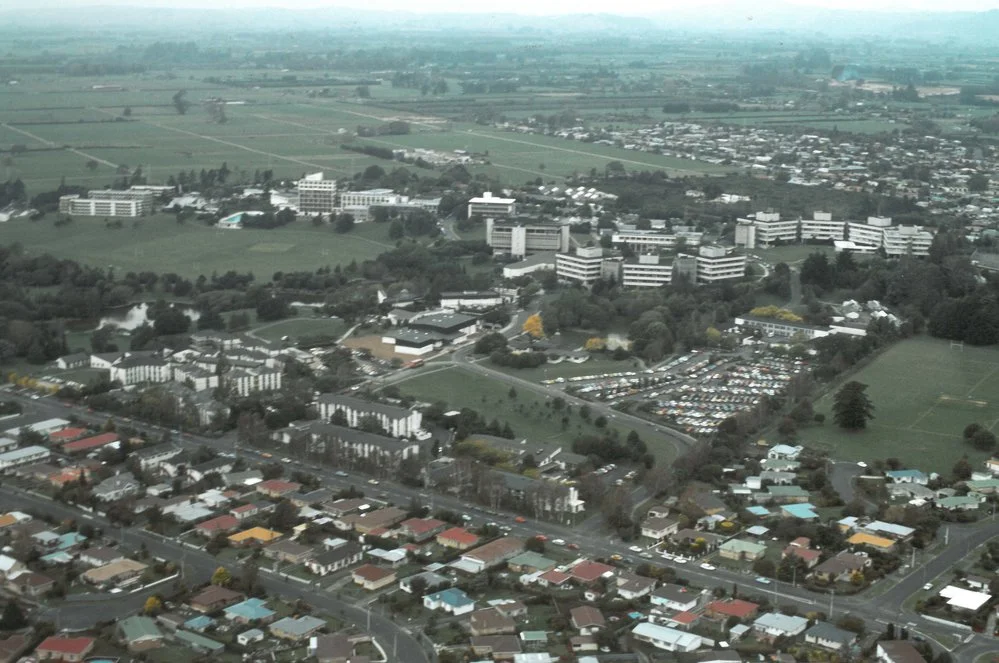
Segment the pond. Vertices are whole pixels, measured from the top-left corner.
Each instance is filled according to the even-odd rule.
[[[146,322],[152,322],[148,316],[149,303],[140,303],[125,309],[115,311],[102,316],[97,327],[100,328],[105,326],[112,325],[124,330],[132,331]],[[193,321],[197,321],[200,316],[199,312],[192,307],[181,307],[181,311]]]

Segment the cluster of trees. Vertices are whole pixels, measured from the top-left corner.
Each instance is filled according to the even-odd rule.
[[[625,461],[640,462],[651,468],[654,463],[654,457],[648,452],[647,445],[635,431],[631,431],[623,442],[615,429],[603,437],[590,435],[579,437],[573,442],[572,449],[575,453],[598,459],[600,464]]]
[[[24,202],[26,199],[26,192],[25,187],[21,179],[8,179],[0,184],[0,209],[4,208],[14,203]]]
[[[543,352],[535,351],[513,352],[505,349],[493,351],[490,355],[490,361],[499,366],[522,369],[523,368],[536,368],[547,362],[547,355]]]
[[[976,449],[980,451],[991,451],[995,449],[997,441],[996,435],[987,428],[978,423],[973,423],[966,426],[963,432],[963,438],[964,442],[971,445]]]
[[[736,112],[742,110],[740,105],[734,102],[714,101],[673,101],[665,104],[661,111],[666,114],[679,114],[693,112],[721,113],[726,112]]]
[[[241,220],[244,228],[255,229],[271,229],[284,226],[295,221],[297,217],[296,212],[289,208],[284,208],[275,213],[268,211],[258,214],[244,214]]]

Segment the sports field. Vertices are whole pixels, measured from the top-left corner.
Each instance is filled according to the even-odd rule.
[[[974,466],[988,456],[962,443],[961,434],[967,424],[977,422],[995,431],[999,422],[999,350],[966,346],[963,350],[951,347],[949,342],[918,336],[896,344],[850,379],[869,385],[867,391],[875,408],[875,418],[862,433],[844,432],[832,423],[831,408],[835,389],[816,404],[816,411],[826,414],[827,420],[822,426],[812,426],[802,430],[802,444],[828,449],[835,458],[869,461],[893,457],[899,458],[906,466],[947,474],[959,458],[966,453]]]
[[[101,267],[111,267],[120,272],[136,271],[174,272],[189,278],[232,270],[242,273],[252,271],[257,279],[269,280],[275,271],[313,271],[321,266],[341,264],[373,258],[395,246],[387,238],[387,228],[382,224],[360,224],[349,234],[337,234],[328,226],[316,228],[306,221],[298,221],[281,228],[269,230],[219,230],[192,219],[180,225],[172,215],[155,215],[137,220],[126,219],[120,229],[107,229],[102,218],[78,217],[68,225],[56,227],[52,216],[38,221],[16,219],[0,225],[0,241],[7,243],[19,242],[30,254],[45,253]]]

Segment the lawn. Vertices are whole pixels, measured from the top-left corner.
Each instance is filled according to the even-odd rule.
[[[299,339],[310,336],[328,336],[339,337],[346,329],[345,323],[341,319],[300,317],[267,324],[252,330],[252,334],[261,338],[272,341],[281,340],[284,336],[288,336],[293,340]],[[301,315],[309,315],[306,311]]]
[[[918,336],[898,343],[850,378],[868,385],[867,392],[875,408],[875,418],[865,431],[853,433],[840,430],[831,422],[831,408],[835,388],[816,403],[816,411],[826,414],[826,424],[806,428],[801,433],[802,444],[829,450],[837,458],[868,461],[893,457],[899,458],[904,465],[946,474],[962,455],[967,454],[974,468],[987,457],[987,453],[977,451],[962,442],[961,433],[967,424],[977,422],[995,431],[999,416],[999,350],[966,346],[963,350],[950,347],[949,342]]]
[[[194,220],[179,225],[173,216],[164,214],[145,217],[137,220],[127,219],[121,229],[106,229],[103,218],[79,217],[66,226],[56,227],[52,216],[36,222],[18,218],[3,225],[3,242],[19,242],[30,253],[46,253],[101,267],[113,267],[118,273],[148,270],[163,273],[175,272],[190,278],[233,270],[243,273],[251,270],[258,279],[269,280],[275,271],[313,270],[321,266],[341,264],[373,258],[393,247],[384,237],[388,230],[377,224],[361,224],[348,234],[337,234],[328,226],[316,228],[304,221],[298,221],[281,228],[270,230],[219,230]]]
[[[413,377],[397,384],[402,392],[424,402],[443,401],[453,408],[470,408],[480,412],[488,422],[495,418],[502,424],[509,423],[518,439],[525,438],[532,442],[571,444],[578,436],[603,433],[590,421],[584,421],[572,407],[567,428],[562,426],[562,415],[549,406],[548,398],[526,389],[514,388],[515,396],[510,395],[511,387],[499,382],[472,373],[460,367],[438,368],[431,363],[425,368],[413,373]],[[673,445],[657,439],[646,439],[649,449],[656,457],[659,464],[671,461],[676,454]],[[623,437],[630,432],[630,428],[611,423],[610,427],[617,428]]]

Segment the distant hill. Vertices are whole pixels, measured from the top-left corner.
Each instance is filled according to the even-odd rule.
[[[0,9],[0,30],[70,28],[81,30],[125,29],[163,33],[181,30],[190,34],[311,30],[354,30],[393,31],[402,28],[415,31],[442,32],[455,30],[531,34],[603,33],[607,36],[672,31],[695,33],[737,32],[751,34],[823,34],[833,37],[877,35],[896,38],[987,43],[999,41],[999,11],[921,13],[830,10],[776,2],[741,1],[716,4],[691,2],[691,8],[647,16],[624,16],[605,13],[535,16],[502,13],[428,14],[349,9],[333,7],[304,10],[273,8],[224,9],[171,7],[155,8],[116,5],[63,8],[36,7],[16,9]]]

